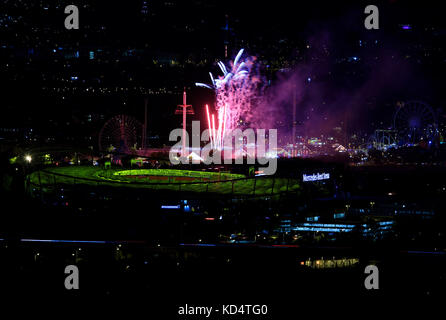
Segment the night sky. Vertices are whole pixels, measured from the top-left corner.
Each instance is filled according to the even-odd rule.
[[[3,39],[0,51],[4,115],[1,120],[3,126],[25,127],[43,131],[61,128],[75,135],[88,115],[98,120],[81,129],[85,135],[95,135],[105,119],[122,112],[142,117],[143,98],[148,94],[138,89],[151,90],[149,94],[151,134],[166,136],[168,128],[178,127],[180,119],[172,115],[176,105],[181,102],[181,89],[187,86],[190,102],[198,108],[212,100],[212,93],[194,87],[194,82],[207,82],[209,72],[218,73],[216,60],[228,61],[243,47],[249,55],[257,57],[270,92],[272,122],[283,122],[291,115],[286,90],[287,81],[295,81],[299,90],[298,119],[302,133],[315,134],[328,131],[347,122],[350,133],[367,132],[391,126],[396,101],[424,100],[441,114],[445,101],[442,93],[442,78],[446,71],[445,24],[438,1],[422,5],[400,1],[375,1],[380,11],[380,30],[365,30],[364,23],[366,1],[308,1],[304,2],[278,1],[266,3],[249,1],[148,1],[144,10],[144,1],[130,1],[119,3],[79,1],[80,30],[64,30],[64,3],[43,5],[27,2],[5,1],[5,17],[20,18],[14,23],[5,18],[0,33]],[[91,94],[93,88],[112,88],[113,94]],[[121,88],[138,88],[137,92],[115,90]],[[228,45],[228,58],[224,57],[224,43]],[[410,24],[411,30],[402,30],[404,24]],[[194,118],[199,119],[203,115],[198,112]],[[169,93],[156,94],[160,89]],[[71,81],[73,75],[80,80]]]

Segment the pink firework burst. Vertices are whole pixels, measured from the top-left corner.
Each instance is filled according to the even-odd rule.
[[[218,129],[214,123],[209,123],[209,129],[212,136],[211,141],[214,147],[221,150],[223,141],[226,134],[240,125],[240,121],[248,117],[251,112],[253,101],[257,99],[261,78],[254,69],[255,57],[250,57],[242,60],[244,49],[241,49],[235,58],[230,64],[230,69],[221,61],[217,63],[223,74],[216,79],[210,72],[211,84],[196,83],[197,86],[204,87],[215,91]]]

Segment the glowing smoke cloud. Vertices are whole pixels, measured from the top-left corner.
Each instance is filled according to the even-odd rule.
[[[216,95],[216,108],[218,115],[217,121],[218,125],[216,129],[214,121],[210,122],[208,109],[206,108],[209,125],[209,130],[211,133],[211,142],[215,148],[221,150],[225,135],[238,126],[241,119],[250,113],[252,102],[256,97],[257,89],[260,78],[252,73],[254,62],[254,58],[248,58],[242,61],[241,58],[245,49],[241,49],[228,69],[223,62],[217,62],[223,74],[216,79],[210,72],[211,85],[196,82],[196,86],[204,87],[215,91]]]

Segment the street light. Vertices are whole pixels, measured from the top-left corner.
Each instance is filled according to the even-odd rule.
[[[25,159],[28,163],[31,163],[32,159],[33,158],[29,155],[27,155],[26,154]]]

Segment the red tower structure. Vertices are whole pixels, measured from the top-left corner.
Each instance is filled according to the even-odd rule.
[[[182,144],[183,142],[182,148],[182,152],[181,152],[183,157],[187,156],[186,151],[186,142],[185,138],[186,130],[186,115],[189,114],[193,115],[194,113],[194,109],[193,111],[192,105],[187,105],[186,98],[186,91],[184,87],[183,96],[183,103],[182,105],[178,105],[175,114],[182,114],[183,116],[183,129]]]

